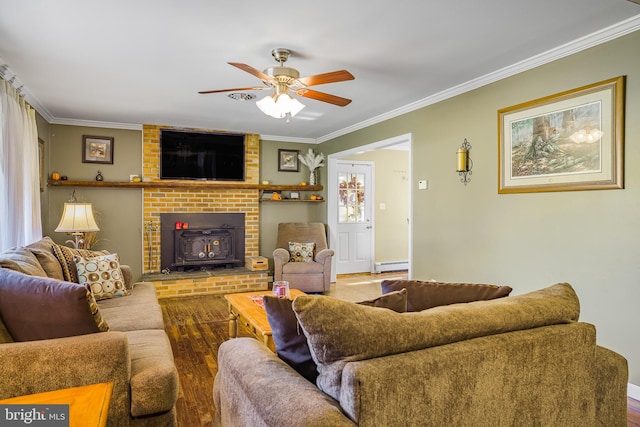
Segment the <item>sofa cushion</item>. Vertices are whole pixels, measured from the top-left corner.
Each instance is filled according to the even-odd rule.
[[[91,257],[108,254],[108,251],[104,251],[98,252],[90,250],[70,248],[62,245],[54,244],[51,249],[61,265],[64,280],[69,282],[78,283],[78,279],[74,256]]]
[[[91,290],[97,300],[126,296],[130,294],[129,290],[125,287],[123,275],[120,266],[118,254],[101,255],[93,257],[83,257],[78,255],[74,256],[78,278],[78,282],[82,284],[86,283],[90,285]]]
[[[408,292],[407,301],[407,310],[411,312],[420,311],[438,306],[484,300],[488,300],[508,296],[513,289],[508,286],[499,286],[484,284],[451,283],[431,282],[412,280],[382,280],[381,285],[383,294],[405,288]]]
[[[108,330],[108,326],[104,321],[96,303],[87,287],[82,285],[46,278],[31,276],[5,269],[0,269],[0,315],[9,333],[15,341],[27,341],[56,338],[88,334]]]
[[[7,269],[34,276],[43,277],[48,277],[45,271],[41,266],[36,256],[29,250],[22,247],[20,248],[16,247],[3,251],[0,255],[0,267]]]
[[[314,258],[315,243],[311,242],[304,243],[288,241],[290,257],[290,262],[312,262]]]
[[[268,321],[272,331],[272,335],[278,356],[308,380],[315,383],[318,373],[315,362],[313,361],[306,337],[302,331],[292,307],[292,301],[286,298],[281,298],[266,294],[263,299]],[[357,304],[389,309],[399,312],[406,312],[406,290],[392,292],[372,300],[364,301]]]
[[[36,256],[47,277],[60,280],[64,280],[61,264],[55,255],[54,255],[52,247],[55,243],[50,237],[46,236],[41,239],[25,247],[28,249]]]
[[[131,377],[130,381],[131,393],[131,416],[136,417],[160,413],[171,410],[174,406],[178,396],[179,388],[178,376],[169,339],[163,330],[140,330],[125,333],[127,337],[131,362]]]
[[[403,353],[489,335],[577,321],[579,316],[579,300],[570,284],[563,283],[530,293],[508,298],[443,306],[419,312],[400,313],[352,304],[330,297],[298,296],[293,303],[293,308],[305,334],[314,359],[318,365],[319,375],[316,382],[321,389],[335,399],[339,399],[342,370],[347,362],[369,359],[387,355]]]
[[[103,316],[109,324],[111,330],[126,332],[135,330],[156,329],[164,329],[163,315],[161,307],[157,302],[137,304],[124,304],[117,306],[104,307],[102,302],[107,300],[102,300],[98,302]],[[117,300],[127,301],[129,297],[116,299]]]

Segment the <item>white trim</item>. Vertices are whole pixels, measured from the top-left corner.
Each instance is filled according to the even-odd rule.
[[[73,119],[55,119],[49,123],[53,124],[57,124],[79,126],[91,127],[106,128],[116,129],[135,130],[142,130],[143,126],[142,124],[127,123],[123,123],[107,122],[87,120]]]
[[[640,387],[630,383],[628,383],[627,390],[627,396],[639,401],[640,401]]]
[[[283,142],[294,142],[299,143],[318,144],[317,140],[313,138],[303,138],[291,137],[272,135],[260,135],[260,139],[263,140]]]

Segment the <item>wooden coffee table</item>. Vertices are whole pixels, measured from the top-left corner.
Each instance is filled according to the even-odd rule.
[[[230,294],[224,296],[228,303],[229,313],[229,338],[236,338],[238,333],[238,322],[240,322],[249,329],[250,334],[265,344],[271,351],[275,352],[275,346],[272,337],[271,327],[268,322],[265,309],[251,298],[253,297],[273,294],[269,291],[261,291],[259,292],[254,292]],[[290,292],[292,299],[300,295],[305,295],[305,293],[296,289],[291,289]]]

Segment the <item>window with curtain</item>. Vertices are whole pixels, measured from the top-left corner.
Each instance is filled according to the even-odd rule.
[[[11,84],[4,79],[0,79],[0,251],[15,246],[23,246],[42,238],[42,228],[40,210],[39,172],[39,163],[38,140],[34,109],[28,105]]]

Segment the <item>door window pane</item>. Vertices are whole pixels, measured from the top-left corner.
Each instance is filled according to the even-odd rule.
[[[364,198],[365,190],[364,184],[365,178],[365,174],[361,173],[338,173],[338,219],[339,223],[360,223],[365,221],[364,216],[365,196]]]

